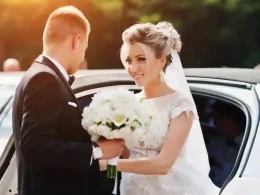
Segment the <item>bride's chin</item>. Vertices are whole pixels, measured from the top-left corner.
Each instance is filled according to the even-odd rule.
[[[135,84],[140,87],[143,87],[145,83],[145,79],[142,77],[144,76],[134,79]]]
[[[141,87],[145,86],[143,84],[143,83],[139,81],[135,81],[135,85]]]

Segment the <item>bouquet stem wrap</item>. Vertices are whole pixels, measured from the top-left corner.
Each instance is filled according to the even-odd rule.
[[[107,167],[107,177],[113,179],[115,179],[117,174],[117,170],[116,168],[117,162],[119,158],[119,157],[119,156],[112,159],[108,160]]]

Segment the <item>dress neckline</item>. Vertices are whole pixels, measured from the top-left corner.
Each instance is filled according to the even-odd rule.
[[[150,101],[148,100],[156,100],[165,99],[166,97],[170,97],[175,95],[179,92],[177,91],[175,91],[171,93],[161,96],[150,98],[144,98],[144,92],[142,91],[139,93],[138,94],[142,100],[148,101],[146,100]]]

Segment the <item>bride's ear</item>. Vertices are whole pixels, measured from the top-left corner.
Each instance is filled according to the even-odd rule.
[[[161,56],[159,60],[160,60],[160,64],[162,69],[164,69],[165,65],[166,67],[166,63],[167,61],[166,56]]]

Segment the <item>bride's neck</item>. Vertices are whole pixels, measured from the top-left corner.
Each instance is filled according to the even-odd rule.
[[[148,98],[154,98],[169,94],[170,93],[171,93],[174,91],[170,88],[169,88],[165,82],[160,82],[156,83],[152,83],[148,86],[145,86],[143,90],[144,92],[145,97]]]

